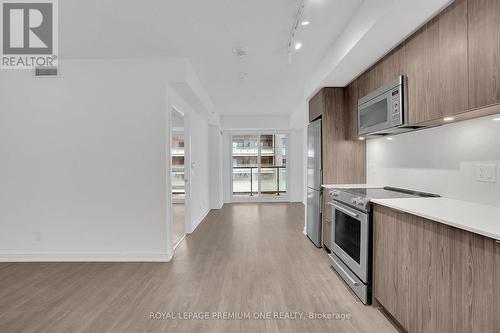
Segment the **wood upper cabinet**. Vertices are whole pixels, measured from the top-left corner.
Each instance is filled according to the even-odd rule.
[[[375,66],[374,66],[362,74],[356,81],[357,81],[358,89],[358,97],[361,98],[365,96],[369,93],[379,87],[377,85],[377,80]]]
[[[341,161],[344,157],[343,152],[339,150],[339,144],[345,140],[345,123],[344,100],[344,88],[324,88],[322,91],[325,108],[322,117],[322,149],[323,179],[323,183],[328,184],[338,183],[344,179],[341,173],[345,168],[342,164],[346,161]]]
[[[469,82],[470,88],[469,92],[470,104],[470,108],[475,108],[500,102],[500,0],[469,0],[468,7],[469,69]]]
[[[309,104],[310,110],[313,108],[322,110],[318,113],[322,116],[322,153],[323,175],[323,183],[327,184],[340,183],[363,183],[366,181],[365,150],[365,143],[361,142],[357,139],[357,95],[352,91],[353,95],[347,93],[345,88],[323,88],[317,95],[312,98]],[[313,115],[309,117],[315,119]],[[356,135],[354,139],[354,131]]]
[[[391,52],[375,65],[375,89],[384,85],[392,81],[398,77],[398,76],[406,74],[406,65],[405,48],[403,44]]]
[[[311,122],[321,117],[324,111],[324,107],[323,91],[319,91],[309,102],[309,122]]]
[[[358,85],[359,80],[355,80],[346,88],[345,93],[346,105],[346,109],[348,120],[348,127],[347,138],[348,140],[357,141],[359,137],[358,134],[358,102],[359,98]],[[360,146],[364,147],[365,145],[364,143]]]
[[[500,245],[495,240],[442,224],[380,206],[374,205],[374,298],[410,333],[424,332],[461,333],[491,333],[500,331]]]
[[[358,101],[359,97],[358,84],[358,80],[354,80],[345,90],[345,102],[347,122],[346,142],[343,147],[344,151],[344,157],[347,161],[347,164],[353,171],[345,181],[349,183],[356,183],[360,181],[364,182],[366,179],[366,141],[359,141],[358,130]]]
[[[467,34],[467,0],[457,0],[408,39],[405,44],[406,71],[408,76],[409,110],[409,121],[412,125],[463,112],[468,110],[468,95]]]

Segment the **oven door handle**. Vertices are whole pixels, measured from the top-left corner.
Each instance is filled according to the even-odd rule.
[[[342,207],[331,202],[327,203],[332,206],[336,209],[337,209],[342,212],[354,218],[358,218],[359,215],[349,210]]]
[[[341,270],[345,277],[350,281],[353,286],[358,286],[359,284],[358,282],[354,280],[351,276],[340,264],[336,263],[337,264],[337,268]],[[337,261],[333,258],[331,258],[332,260],[336,262]]]

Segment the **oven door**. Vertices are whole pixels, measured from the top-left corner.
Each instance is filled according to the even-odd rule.
[[[384,131],[396,127],[403,125],[403,108],[401,105],[401,101],[397,95],[393,96],[393,91],[389,91],[365,103],[358,106],[358,134],[361,135],[371,134]]]
[[[357,277],[365,283],[369,283],[369,245],[370,241],[369,236],[370,232],[369,215],[360,211],[351,208],[336,201],[330,203],[332,211],[332,250]]]

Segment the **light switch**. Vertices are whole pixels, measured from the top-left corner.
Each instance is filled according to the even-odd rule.
[[[476,180],[480,182],[490,182],[495,183],[497,180],[497,165],[495,164],[478,164],[476,167]]]

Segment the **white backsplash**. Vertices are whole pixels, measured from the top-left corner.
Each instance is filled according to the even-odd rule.
[[[382,184],[436,193],[446,197],[493,205],[500,206],[500,182],[498,173],[500,168],[500,121],[492,121],[500,115],[481,118],[403,134],[395,136],[390,140],[384,137],[367,141],[367,183],[372,184]],[[477,181],[477,167],[481,164],[496,164],[496,182],[492,183]]]

